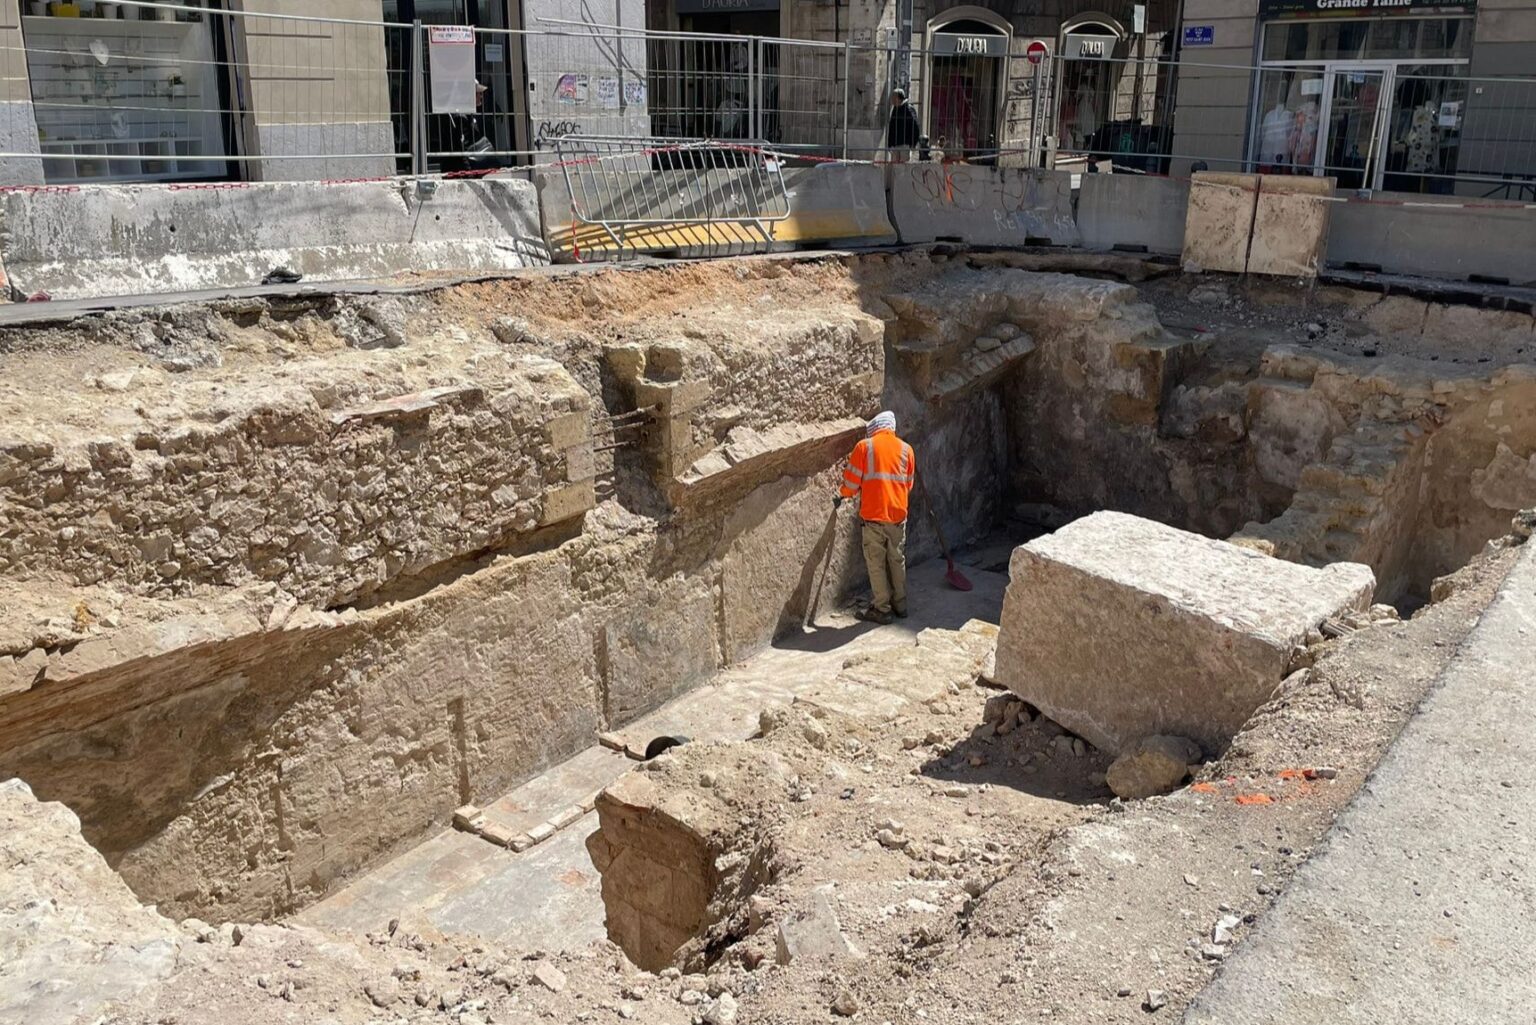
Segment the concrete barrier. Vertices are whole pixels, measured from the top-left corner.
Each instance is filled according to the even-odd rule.
[[[559,169],[537,169],[532,176],[538,189],[545,241],[558,262],[572,262],[616,256],[621,246],[596,221],[631,222],[621,233],[625,252],[674,253],[685,256],[716,256],[747,252],[781,251],[812,243],[832,245],[887,244],[897,240],[887,213],[883,177],[879,168],[865,165],[825,164],[784,169],[785,195],[763,193],[763,174],[740,169],[647,171],[642,181],[625,175],[588,175],[578,178],[583,217],[579,223],[573,218],[570,187]],[[767,235],[748,219],[756,214],[780,218],[762,223]],[[651,223],[637,226],[638,218]]]
[[[1081,239],[1071,206],[1071,176],[1067,172],[964,164],[923,163],[890,166],[889,184],[892,217],[902,243],[921,243],[947,239],[975,245],[1016,246],[1028,244],[1077,245]]]
[[[1187,180],[1129,174],[1084,174],[1081,179],[1077,211],[1077,222],[1084,246],[1099,249],[1121,248],[1132,249],[1144,248],[1147,252],[1176,255],[1182,252],[1190,187]]]
[[[1337,179],[1322,177],[1278,175],[1262,175],[1256,201],[1247,267],[1247,273],[1300,278],[1315,278],[1322,266],[1334,203],[1330,199]]]
[[[491,273],[547,262],[533,186],[527,181],[500,178],[417,183],[242,183],[226,186],[107,185],[0,193],[0,258],[14,287],[27,295],[43,290],[58,300],[254,286],[280,266],[301,273],[305,282],[391,278],[405,272]]]
[[[1332,203],[1332,224],[1325,261],[1332,266],[1358,266],[1394,273],[1461,280],[1474,278],[1518,284],[1536,284],[1536,208],[1517,202],[1477,199],[1475,207],[1458,206],[1466,199],[1377,192],[1373,202]],[[1396,205],[1393,200],[1412,202],[1413,206]]]

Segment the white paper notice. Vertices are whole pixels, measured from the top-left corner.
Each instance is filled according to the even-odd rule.
[[[618,77],[599,77],[597,81],[597,94],[599,107],[603,109],[620,109],[620,89]]]
[[[471,114],[476,112],[475,97],[475,50],[473,29],[468,26],[429,26],[429,51],[432,112],[438,114]]]

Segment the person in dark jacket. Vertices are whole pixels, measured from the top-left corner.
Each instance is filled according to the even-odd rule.
[[[440,168],[444,173],[491,169],[499,163],[487,154],[493,147],[486,135],[486,127],[484,123],[483,104],[488,87],[477,80],[475,86],[475,98],[476,114],[446,114],[443,147],[447,154],[440,160]]]
[[[888,158],[895,162],[905,162],[910,159],[911,151],[917,145],[922,134],[916,113],[908,102],[905,91],[898,88],[892,92],[891,102],[892,106],[887,129],[887,146],[890,154]]]

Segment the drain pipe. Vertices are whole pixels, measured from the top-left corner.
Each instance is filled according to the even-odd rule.
[[[913,32],[913,0],[898,0],[897,12],[898,24],[898,52],[894,86],[902,89],[907,92],[910,98],[911,70],[911,52]]]

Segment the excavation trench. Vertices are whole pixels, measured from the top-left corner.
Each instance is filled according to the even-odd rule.
[[[458,805],[487,802],[813,623],[862,578],[853,521],[830,507],[841,460],[876,410],[895,410],[948,536],[995,569],[1009,545],[1095,509],[1120,509],[1219,538],[1238,536],[1305,564],[1358,560],[1375,569],[1379,600],[1413,605],[1535,500],[1536,376],[1512,357],[1454,363],[1456,337],[1403,339],[1390,328],[1412,318],[1382,298],[1335,291],[1232,297],[1232,309],[1261,308],[1263,323],[1184,329],[1173,313],[1202,282],[1176,278],[1143,285],[1008,267],[1006,259],[911,252],[858,258],[742,261],[467,285],[402,297],[328,300],[305,310],[211,304],[3,332],[0,354],[35,387],[1,392],[0,492],[13,514],[0,542],[0,772],[77,811],[86,835],[146,903],[215,922],[292,915],[442,827]],[[928,523],[915,517],[908,540],[913,564],[938,555]],[[1333,347],[1304,328],[1317,319],[1351,327]]]

